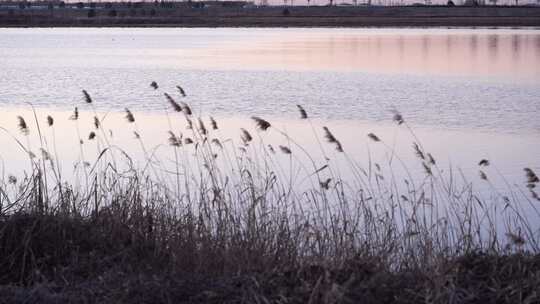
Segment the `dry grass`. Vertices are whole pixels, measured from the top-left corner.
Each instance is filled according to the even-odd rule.
[[[321,162],[312,157],[293,139],[263,118],[252,117],[259,132],[274,132],[288,142],[289,146],[279,145],[282,155],[243,128],[239,131],[241,146],[219,136],[217,120],[211,117],[208,129],[201,117],[195,118],[187,102],[177,103],[172,96],[164,94],[175,118],[188,124],[183,134],[170,130],[167,141],[174,160],[174,170],[165,170],[165,164],[147,151],[132,112],[125,108],[127,124],[132,126],[147,161],[143,168],[135,167],[128,154],[107,143],[104,122],[99,120],[89,138],[102,149],[94,162],[88,163],[81,147],[80,165],[74,174],[84,181],[79,184],[63,179],[57,157],[45,143],[55,141],[40,132],[41,155],[31,158],[31,174],[21,178],[11,176],[0,185],[0,303],[455,303],[538,303],[540,299],[539,229],[525,215],[524,206],[537,204],[534,189],[539,182],[534,170],[526,167],[524,176],[531,191],[508,197],[495,191],[490,201],[480,201],[472,188],[460,188],[453,177],[443,173],[431,155],[415,142],[413,149],[426,172],[422,183],[409,178],[401,185],[380,164],[370,164],[365,168],[352,161],[336,136],[326,126],[322,131],[329,145],[337,149],[351,171],[351,180],[342,178],[332,161]],[[25,138],[40,127],[37,118],[35,127],[19,117],[19,129]],[[396,112],[393,117],[398,127],[411,129],[402,115]],[[301,119],[311,125],[307,110],[298,105]],[[295,175],[311,186],[301,188],[293,177],[293,168],[298,168]],[[374,144],[387,145],[376,134],[368,133]],[[83,91],[82,101],[95,105],[88,92]],[[31,153],[30,144],[25,145],[14,136],[23,151]],[[54,118],[47,116],[47,127],[54,131]],[[486,180],[489,161],[480,162]],[[297,155],[297,151],[308,155],[307,164]],[[78,119],[79,111],[76,107],[73,119]]]

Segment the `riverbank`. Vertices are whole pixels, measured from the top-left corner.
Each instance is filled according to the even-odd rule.
[[[182,5],[163,7],[152,4],[141,4],[136,7],[123,4],[117,4],[106,6],[93,6],[78,8],[5,8],[0,11],[0,26],[7,27],[424,27],[428,26],[447,27],[485,27],[540,26],[540,7],[448,7],[444,6],[370,7],[220,7],[197,7]]]
[[[96,217],[92,219],[80,219],[42,214],[23,214],[1,219],[0,224],[0,239],[2,243],[0,263],[3,269],[0,279],[0,303],[18,304],[89,303],[322,303],[538,303],[540,290],[540,256],[523,253],[504,254],[481,252],[472,252],[459,255],[441,256],[426,264],[411,257],[408,264],[392,265],[388,263],[388,256],[359,251],[355,256],[343,261],[301,259],[294,262],[278,259],[285,257],[270,251],[250,253],[242,264],[224,266],[223,262],[230,257],[225,247],[220,255],[219,242],[211,241],[198,248],[186,246],[167,249],[160,247],[152,237],[140,235],[112,218]]]

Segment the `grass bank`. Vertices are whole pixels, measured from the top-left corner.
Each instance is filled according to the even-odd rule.
[[[163,91],[163,102],[170,108],[163,116],[170,121],[181,121],[185,129],[170,129],[161,147],[171,156],[167,159],[157,159],[154,147],[147,147],[136,114],[125,108],[125,122],[144,155],[144,162],[135,162],[126,151],[114,144],[113,130],[107,128],[107,115],[100,115],[90,94],[84,90],[70,118],[77,131],[81,114],[94,116],[92,131],[74,138],[80,156],[69,179],[62,168],[66,166],[56,153],[56,118],[33,111],[33,117],[18,117],[19,135],[0,128],[28,158],[29,168],[24,176],[3,175],[0,188],[0,303],[188,303],[536,303],[540,296],[540,269],[537,186],[540,180],[531,168],[523,168],[523,185],[510,186],[504,193],[494,188],[488,200],[482,200],[465,178],[439,167],[435,156],[425,150],[406,119],[397,111],[389,115],[398,128],[408,129],[413,140],[412,148],[425,172],[420,179],[411,176],[408,167],[383,139],[370,132],[365,139],[388,148],[387,162],[379,164],[367,160],[363,165],[353,160],[335,133],[326,127],[311,134],[320,150],[321,157],[303,147],[285,132],[261,117],[252,117],[257,134],[240,128],[238,138],[223,138],[218,122],[211,116],[195,117],[182,87],[167,92],[153,82],[150,89]],[[489,183],[492,174],[498,174],[488,159],[480,159],[477,169],[484,182]],[[285,144],[273,146],[266,144],[262,135],[270,132],[283,137]],[[298,119],[311,126],[309,110],[298,104]],[[393,174],[399,169],[406,172],[404,180]],[[338,166],[337,158],[348,165]]]

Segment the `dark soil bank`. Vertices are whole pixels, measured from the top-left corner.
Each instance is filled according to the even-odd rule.
[[[538,303],[540,299],[540,256],[515,252],[511,254],[472,252],[456,256],[434,257],[435,263],[418,261],[413,258],[399,265],[389,265],[387,257],[381,255],[375,256],[367,252],[358,252],[355,257],[342,261],[319,260],[306,257],[293,259],[270,252],[255,252],[248,246],[236,248],[238,256],[244,256],[245,262],[229,266],[226,261],[231,253],[231,248],[220,248],[220,243],[199,241],[192,245],[188,239],[182,246],[163,246],[158,232],[145,231],[105,216],[86,219],[46,215],[19,214],[3,218],[0,223],[0,303]]]
[[[42,7],[17,8],[4,6],[0,10],[0,26],[26,27],[75,26],[101,27],[116,26],[159,27],[354,27],[377,26],[540,26],[540,7],[448,7],[442,6],[410,7],[278,7],[212,6],[200,7],[179,3],[166,7],[162,5],[146,4],[130,5],[120,4],[96,5],[84,7],[54,7],[50,8]]]

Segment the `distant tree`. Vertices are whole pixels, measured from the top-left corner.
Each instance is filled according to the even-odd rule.
[[[87,17],[90,18],[94,18],[96,15],[96,13],[95,9],[90,9],[89,11],[88,9]]]
[[[83,9],[84,7],[84,3],[82,2],[78,2],[76,5],[77,8],[79,9]]]
[[[448,0],[447,5],[449,7],[454,7],[455,5],[455,4],[452,0]]]
[[[25,9],[26,7],[26,3],[22,2],[20,3],[19,4],[19,9]]]
[[[112,8],[112,3],[111,2],[107,2],[106,4],[105,2],[105,8],[110,9]]]
[[[96,3],[94,2],[90,2],[89,7],[92,8],[96,8]]]
[[[65,3],[66,2],[62,1],[60,3],[59,1],[58,7],[61,8],[65,8]]]
[[[107,15],[110,17],[117,17],[118,14],[116,10],[112,9],[113,10],[109,10]]]
[[[48,10],[53,10],[54,8],[54,7],[53,3],[49,2],[47,8],[48,6]]]

